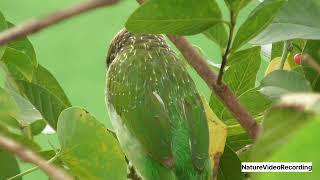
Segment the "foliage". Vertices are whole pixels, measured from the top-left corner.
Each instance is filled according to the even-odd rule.
[[[128,30],[137,33],[188,35],[204,34],[209,43],[215,43],[223,55],[227,51],[227,67],[222,78],[245,109],[263,126],[264,131],[255,142],[249,136],[226,106],[212,93],[210,100],[210,107],[205,104],[208,118],[213,119],[210,139],[212,154],[222,153],[217,178],[222,180],[245,179],[244,174],[240,172],[241,160],[258,161],[267,161],[314,162],[314,166],[319,166],[318,152],[320,145],[317,141],[319,124],[320,84],[319,68],[315,67],[320,65],[320,26],[317,19],[320,15],[320,2],[316,0],[265,0],[252,10],[244,23],[239,23],[238,19],[243,9],[252,4],[253,0],[225,0],[226,17],[220,4],[214,0],[150,0],[136,9],[128,19],[125,25]],[[55,164],[67,170],[78,179],[127,179],[127,162],[120,145],[113,132],[97,121],[95,117],[82,108],[74,107],[54,76],[38,62],[33,46],[27,38],[22,38],[0,47],[0,62],[6,81],[5,86],[0,88],[0,134],[11,138],[38,152],[46,159],[58,156]],[[272,44],[270,60],[283,56],[290,67],[285,70],[274,66],[261,80],[257,78],[258,71],[264,71],[261,66],[263,59],[260,45]],[[17,158],[0,148],[0,180],[8,178],[20,173]],[[42,149],[35,138],[47,127],[51,127],[58,136],[59,148]],[[253,174],[250,178],[254,180],[273,179],[315,179],[319,177],[319,171],[311,174]],[[311,65],[303,60],[301,65],[293,64],[293,54],[302,53],[315,64]],[[0,13],[0,32],[14,25],[6,20],[4,15]],[[289,42],[290,47],[284,47],[284,41]],[[307,152],[297,154],[297,148]],[[289,54],[283,53],[284,48],[288,48]],[[235,34],[230,38],[230,30]]]

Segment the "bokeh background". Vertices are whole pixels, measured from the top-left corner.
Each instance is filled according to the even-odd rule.
[[[35,49],[39,63],[48,68],[60,83],[74,106],[80,106],[85,108],[94,115],[103,123],[108,127],[111,127],[109,119],[105,109],[104,96],[104,89],[106,69],[105,64],[105,59],[108,46],[114,35],[123,27],[125,22],[128,17],[138,6],[135,0],[121,0],[120,3],[114,6],[93,11],[63,22],[53,27],[36,34],[29,37]],[[80,2],[84,0],[0,0],[0,10],[8,20],[16,25],[34,18],[45,16],[49,13]],[[221,55],[217,46],[203,35],[199,35],[188,37],[191,42],[202,49],[202,54],[209,60],[215,63],[220,63]],[[210,91],[203,81],[198,77],[194,71],[189,69],[195,81],[200,92],[209,99]],[[253,0],[251,4],[241,12],[238,26],[243,22],[250,12],[259,2],[258,0]],[[26,176],[23,179],[46,179],[44,175],[39,171]],[[222,8],[225,20],[228,18],[227,9],[223,4],[223,0],[217,0]],[[38,137],[40,143],[47,144],[47,139],[50,138],[57,144],[55,137]],[[262,76],[267,62],[263,61],[259,78]],[[22,163],[22,170],[31,167]]]

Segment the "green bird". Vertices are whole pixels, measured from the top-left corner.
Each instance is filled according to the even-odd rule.
[[[162,35],[144,34],[134,34],[124,29],[117,34],[110,45],[106,62],[108,66],[106,92],[106,102],[113,127],[122,148],[129,161],[135,168],[140,176],[145,180],[206,180],[211,179],[211,162],[209,156],[209,133],[206,113],[200,96],[193,81],[187,71],[185,65],[170,48]]]

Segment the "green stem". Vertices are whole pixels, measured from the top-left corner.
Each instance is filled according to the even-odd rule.
[[[31,173],[39,169],[39,166],[35,166],[35,167],[29,169],[25,171],[14,176],[7,179],[8,180],[12,180],[23,176]],[[57,154],[46,162],[49,164],[55,161],[59,156],[59,154]]]
[[[281,60],[280,69],[283,70],[287,57],[289,53],[289,49],[291,46],[291,42],[289,41],[284,41],[283,53],[282,54]]]

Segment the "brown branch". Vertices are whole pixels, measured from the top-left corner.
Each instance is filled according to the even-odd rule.
[[[51,178],[55,180],[72,180],[73,178],[66,173],[66,172],[59,168],[49,164],[43,159],[32,151],[26,148],[20,144],[9,138],[0,135],[0,147],[2,147],[8,151],[15,154],[17,156],[22,160],[26,162],[31,163],[38,166],[41,169]]]
[[[43,18],[38,20],[34,20],[18,26],[12,28],[0,33],[0,45],[2,45],[13,41],[17,39],[37,32],[47,27],[58,23],[64,20],[81,14],[94,9],[107,6],[112,5],[118,2],[118,0],[87,0],[81,4],[73,6],[51,14]]]
[[[191,66],[196,70],[198,74],[215,93],[231,112],[235,116],[239,123],[248,133],[254,140],[262,132],[262,128],[253,118],[244,107],[240,104],[235,96],[231,90],[221,81],[221,84],[217,84],[218,77],[210,68],[206,62],[185,38],[171,35],[167,35],[168,37],[179,50]],[[137,0],[138,4],[143,4],[143,0]]]

